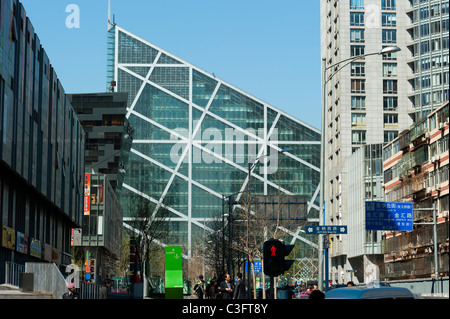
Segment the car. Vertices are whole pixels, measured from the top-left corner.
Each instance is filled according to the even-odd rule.
[[[357,286],[349,287],[337,288],[330,290],[325,293],[325,299],[414,299],[414,295],[411,291],[406,288],[397,287],[381,286],[370,286],[365,285],[361,286]]]

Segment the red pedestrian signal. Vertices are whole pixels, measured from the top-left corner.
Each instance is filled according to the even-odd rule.
[[[277,250],[275,246],[276,245],[272,245],[271,249],[270,247],[271,255],[272,256],[276,256],[276,252]]]
[[[290,268],[294,261],[295,260],[285,260],[285,257],[287,257],[294,247],[294,245],[286,245],[282,242],[278,240],[270,239],[264,243],[263,247],[264,265],[264,273],[268,276],[272,277],[276,277],[282,274]]]
[[[283,266],[281,255],[283,243],[278,240],[270,240],[265,242],[263,247],[264,259],[264,272],[267,276],[274,277],[279,276],[282,272],[282,264]]]

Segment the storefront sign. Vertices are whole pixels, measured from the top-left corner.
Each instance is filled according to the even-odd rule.
[[[32,239],[30,245],[30,255],[35,257],[37,258],[41,258],[42,252],[42,247],[41,242],[37,239]]]
[[[16,251],[17,251],[24,254],[28,254],[28,244],[29,244],[28,240],[28,236],[20,232],[17,232],[16,241]]]
[[[16,239],[15,230],[6,226],[3,225],[2,228],[2,246],[6,248],[14,250],[16,247]]]
[[[90,213],[90,174],[85,174],[84,191],[84,215],[89,215]]]

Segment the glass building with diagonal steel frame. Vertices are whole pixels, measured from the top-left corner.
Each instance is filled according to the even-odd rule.
[[[195,237],[202,235],[216,212],[221,212],[223,196],[243,191],[247,188],[249,164],[259,160],[251,175],[251,183],[254,195],[265,195],[276,194],[280,189],[284,194],[307,195],[308,221],[318,221],[320,170],[320,131],[309,125],[262,101],[118,26],[114,24],[108,32],[108,86],[111,91],[128,92],[127,117],[135,132],[120,197],[123,203],[125,224],[132,218],[126,208],[131,196],[140,196],[148,201],[156,214],[161,207],[170,210],[171,241],[163,244],[180,244],[185,257],[191,256]],[[316,239],[307,237],[300,227],[290,237],[295,242],[317,249]],[[277,157],[279,151],[288,147],[293,150]]]

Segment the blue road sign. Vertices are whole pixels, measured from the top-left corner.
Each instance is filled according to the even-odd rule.
[[[262,261],[254,261],[255,273],[262,273]],[[245,262],[245,272],[248,273],[248,262]],[[250,271],[252,274],[253,270],[253,266],[252,265]]]
[[[307,226],[305,229],[306,234],[347,234],[347,226],[337,225],[333,225],[329,226],[325,225],[323,226]]]
[[[391,202],[370,202],[366,202],[366,230],[380,230],[411,231],[413,230],[413,203]]]

